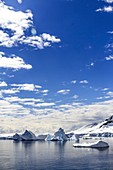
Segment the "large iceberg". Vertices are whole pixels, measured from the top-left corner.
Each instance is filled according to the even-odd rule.
[[[54,137],[50,140],[53,141],[67,141],[67,137],[63,129],[61,128],[60,127],[58,131],[54,133]]]
[[[21,136],[23,141],[32,141],[36,140],[36,137],[34,133],[30,131],[26,130]]]

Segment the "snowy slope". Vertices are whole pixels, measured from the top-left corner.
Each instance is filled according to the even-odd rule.
[[[113,116],[111,116],[111,117],[100,123],[95,123],[84,126],[72,132],[75,134],[103,134],[103,135],[108,133],[113,134]]]

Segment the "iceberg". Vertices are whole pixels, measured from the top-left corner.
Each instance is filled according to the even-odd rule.
[[[37,138],[37,140],[44,141],[46,139],[47,135],[38,135]]]
[[[108,148],[109,147],[108,143],[107,143],[103,141],[98,141],[94,143],[84,143],[80,144],[79,142],[79,144],[77,143],[73,144],[73,147],[82,148]]]
[[[45,137],[45,141],[51,141],[53,138],[53,136],[49,134],[48,134],[46,138]]]
[[[21,136],[22,140],[25,141],[32,141],[36,140],[36,137],[34,133],[30,131],[26,130]]]
[[[68,139],[71,140],[76,140],[74,141],[79,142],[79,135],[75,134],[73,134],[71,138]]]
[[[63,129],[61,128],[60,127],[58,131],[54,133],[54,137],[50,140],[53,141],[67,141],[67,137]]]
[[[17,132],[14,136],[13,134],[13,140],[16,141],[21,141],[22,139],[21,134],[20,136]]]

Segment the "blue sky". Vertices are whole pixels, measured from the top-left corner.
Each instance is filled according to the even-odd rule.
[[[113,111],[113,77],[112,79],[113,71],[113,26],[112,22],[113,12],[113,0],[97,0],[93,1],[89,0],[31,0],[15,0],[11,1],[7,0],[2,0],[0,3],[0,118],[0,129],[1,133],[8,132],[21,132],[27,128],[35,132],[52,132],[61,126],[67,131],[74,129],[76,129],[81,126],[96,121],[100,121],[111,115]]]

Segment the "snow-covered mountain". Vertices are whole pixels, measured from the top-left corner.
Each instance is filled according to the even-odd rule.
[[[89,134],[91,136],[100,136],[109,137],[113,137],[113,114],[111,117],[100,123],[93,123],[82,127],[72,132],[75,134],[82,135]]]

